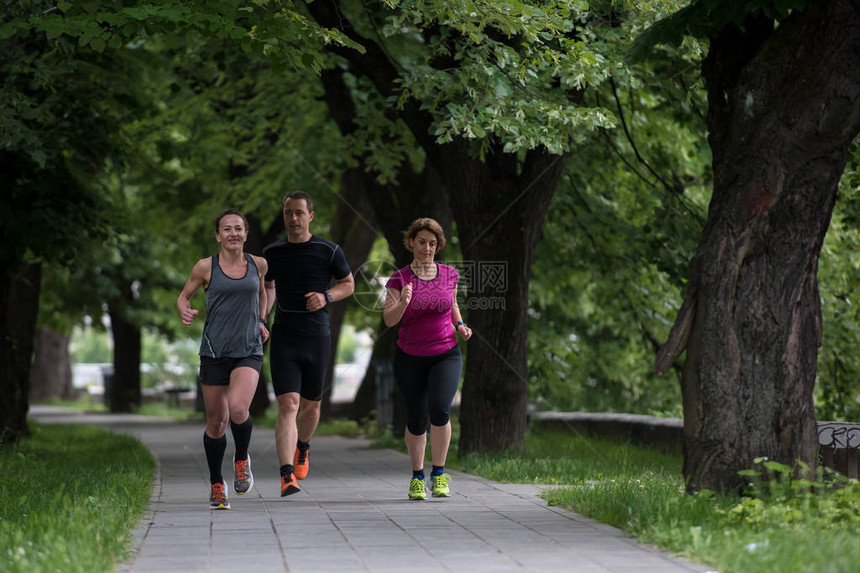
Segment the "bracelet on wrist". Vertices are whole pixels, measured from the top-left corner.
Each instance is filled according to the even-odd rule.
[[[455,323],[455,329],[459,328],[460,325],[467,326],[465,322],[461,320]]]
[[[259,320],[259,322],[266,326],[268,329],[268,322],[266,318],[260,317]]]

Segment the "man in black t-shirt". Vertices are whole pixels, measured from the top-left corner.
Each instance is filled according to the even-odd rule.
[[[265,247],[263,254],[269,264],[265,279],[269,316],[276,301],[275,321],[271,333],[270,367],[273,386],[278,402],[278,414],[276,422],[276,442],[281,474],[281,497],[300,491],[297,480],[304,479],[308,472],[309,442],[318,424],[325,375],[330,357],[331,341],[327,305],[350,296],[354,290],[354,280],[342,249],[333,242],[310,234],[309,225],[314,216],[313,201],[304,191],[294,191],[285,195],[282,205],[287,237]]]

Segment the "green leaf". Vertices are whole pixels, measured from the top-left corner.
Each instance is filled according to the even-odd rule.
[[[27,30],[29,27],[26,22],[22,22],[14,20],[0,25],[0,40],[6,40],[17,34],[19,30]]]
[[[47,161],[47,157],[42,149],[37,149],[30,154],[33,159],[40,167],[44,167]]]

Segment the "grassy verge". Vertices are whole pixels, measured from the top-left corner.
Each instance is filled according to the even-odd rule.
[[[564,507],[622,529],[638,539],[711,566],[723,573],[807,572],[854,573],[860,558],[860,482],[841,480],[835,489],[831,480],[812,483],[790,481],[791,468],[763,461],[748,474],[750,489],[744,497],[703,492],[697,495],[684,494],[680,456],[559,432],[531,431],[524,452],[457,455],[457,425],[447,466],[506,483],[556,484],[542,493],[548,503]],[[124,557],[131,530],[148,502],[152,463],[146,450],[136,440],[92,428],[33,425],[35,434],[16,449],[0,450],[0,571],[110,571]],[[405,451],[402,438],[341,419],[322,423],[317,434],[361,435],[374,434],[375,445]],[[274,411],[254,423],[273,424]]]
[[[134,410],[135,414],[183,420],[190,419],[197,419],[201,420],[205,419],[203,414],[185,406],[178,407],[170,405],[165,402],[146,403]],[[103,413],[108,413],[109,409],[102,401],[95,401],[86,396],[73,400],[49,399],[38,404],[58,406],[84,412]]]
[[[745,496],[719,495],[706,491],[693,495],[685,495],[680,475],[666,475],[646,470],[640,474],[620,473],[610,480],[601,480],[588,487],[572,487],[545,492],[545,498],[549,503],[563,506],[625,530],[643,542],[652,543],[685,556],[714,566],[721,572],[815,572],[844,573],[855,572],[860,562],[860,541],[856,534],[860,524],[860,483],[842,480],[838,489],[822,482],[790,481],[791,468],[763,461],[757,465],[761,471],[750,471],[750,488]]]
[[[546,489],[542,495],[552,505],[561,506],[623,530],[645,543],[653,544],[694,561],[705,563],[723,573],[821,573],[853,573],[859,570],[860,548],[860,482],[837,479],[838,489],[821,481],[815,483],[790,481],[791,468],[764,461],[748,473],[751,486],[746,496],[718,495],[708,491],[693,496],[684,493],[681,456],[558,432],[529,432],[525,452],[519,453],[457,455],[455,436],[448,466],[501,482],[551,484],[560,486]],[[402,440],[388,435],[377,438],[376,444],[404,451]]]
[[[148,450],[133,437],[116,435],[105,430],[83,426],[58,426],[40,425],[31,421],[32,436],[21,441],[17,446],[0,448],[0,571],[7,573],[42,571],[82,572],[112,571],[127,557],[132,531],[149,503],[154,464]]]

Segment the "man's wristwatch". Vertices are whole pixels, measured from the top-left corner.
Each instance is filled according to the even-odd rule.
[[[326,291],[324,294],[328,305],[329,304],[333,302],[333,296],[330,292]]]

